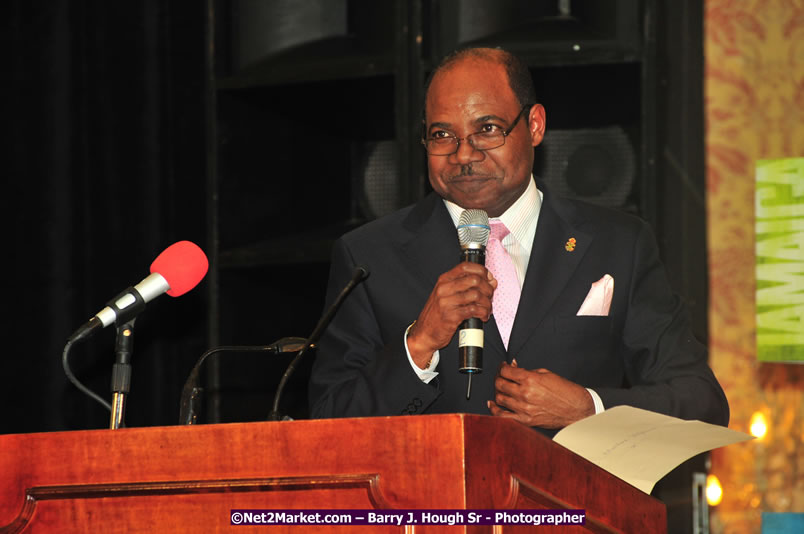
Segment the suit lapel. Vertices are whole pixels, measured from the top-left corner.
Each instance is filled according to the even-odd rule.
[[[571,278],[593,240],[593,235],[579,231],[571,221],[562,204],[555,201],[545,192],[521,298],[509,342],[509,353],[516,355],[523,347],[547,314]],[[573,250],[567,251],[568,240],[575,238]]]
[[[403,227],[409,232],[401,244],[402,260],[409,266],[410,272],[417,272],[425,285],[431,289],[436,283],[439,276],[456,265],[460,258],[460,248],[455,227],[449,214],[441,199],[436,194],[430,194],[425,200],[418,204],[403,223]]]

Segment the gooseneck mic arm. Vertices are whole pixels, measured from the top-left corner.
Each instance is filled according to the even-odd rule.
[[[199,386],[199,380],[200,370],[205,360],[211,355],[224,352],[264,352],[270,354],[279,354],[299,351],[306,343],[307,339],[299,337],[285,337],[270,345],[250,346],[221,346],[212,348],[203,353],[193,368],[184,385],[181,396],[179,420],[179,424],[186,425],[195,424],[200,410],[202,387]]]
[[[355,269],[351,278],[322,318],[318,322],[306,343],[289,364],[279,383],[273,402],[272,409],[269,415],[268,419],[272,421],[280,421],[279,406],[282,393],[290,377],[301,359],[308,349],[315,346],[323,332],[329,324],[342,303],[355,287],[368,276],[368,272],[365,268],[358,266]]]

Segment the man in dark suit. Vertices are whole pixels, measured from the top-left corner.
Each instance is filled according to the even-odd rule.
[[[368,416],[457,412],[487,414],[514,419],[548,433],[609,407],[625,404],[684,418],[728,424],[728,403],[706,362],[707,351],[691,334],[684,307],[670,288],[652,235],[645,223],[626,214],[555,197],[532,178],[533,148],[541,142],[545,131],[545,109],[536,102],[529,72],[524,64],[507,52],[494,49],[468,49],[446,58],[432,76],[426,92],[424,141],[433,193],[417,204],[344,235],[334,247],[328,295],[330,303],[358,264],[371,274],[348,298],[319,344],[310,384],[312,417]],[[496,277],[483,266],[459,261],[460,251],[456,231],[457,217],[463,209],[485,209],[495,226],[505,229],[500,239],[510,275]],[[474,377],[471,398],[466,396],[466,376],[458,373],[457,330],[462,321],[473,316],[485,321],[484,371]],[[513,304],[513,325],[504,319],[504,307]],[[513,298],[501,303],[501,282]]]

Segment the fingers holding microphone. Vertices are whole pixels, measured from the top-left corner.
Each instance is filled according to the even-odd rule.
[[[459,326],[464,320],[475,317],[487,322],[492,312],[492,297],[498,283],[484,266],[467,262],[462,262],[439,277],[437,282],[415,323],[408,333],[408,347],[414,361],[417,365],[426,363],[435,351],[444,347],[449,343]]]

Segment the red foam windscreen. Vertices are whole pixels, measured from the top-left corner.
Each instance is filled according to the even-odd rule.
[[[204,252],[195,244],[189,241],[179,241],[165,249],[152,263],[150,269],[150,273],[158,273],[164,277],[170,287],[167,294],[173,297],[180,296],[194,288],[203,278],[206,274],[208,269],[208,260]]]

